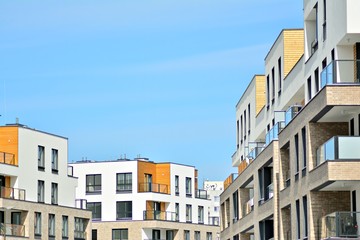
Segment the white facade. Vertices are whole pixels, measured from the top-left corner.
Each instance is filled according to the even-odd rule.
[[[207,191],[208,198],[211,200],[211,204],[209,208],[208,207],[209,222],[211,222],[217,225],[220,223],[220,196],[224,189],[224,183],[221,181],[207,181],[209,180],[203,182],[203,189]]]

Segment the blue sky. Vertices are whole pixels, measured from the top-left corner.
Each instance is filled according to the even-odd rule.
[[[83,159],[106,160],[119,158],[125,154],[129,158],[134,158],[139,154],[156,162],[173,162],[197,166],[201,179],[222,180],[237,169],[231,168],[231,156],[235,150],[235,105],[254,74],[263,72],[265,55],[283,28],[302,28],[302,1],[276,0],[234,1],[196,0],[169,1],[162,0],[144,1],[140,0],[104,1],[83,0],[75,1],[34,1],[2,0],[0,7],[0,124],[13,123],[16,117],[30,127],[69,137],[69,162]]]

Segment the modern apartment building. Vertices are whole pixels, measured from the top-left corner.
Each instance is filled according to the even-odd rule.
[[[20,124],[13,124],[0,127],[0,216],[1,236],[7,239],[71,239],[80,240],[91,239],[91,212],[75,208],[75,190],[77,183],[77,179],[73,177],[67,163],[68,150],[66,138],[29,128]]]
[[[220,227],[212,224],[209,220],[208,209],[211,203],[205,190],[198,189],[197,171],[194,167],[171,163],[154,163],[145,158],[139,159],[131,160],[126,159],[111,161],[82,161],[71,164],[75,175],[79,180],[76,197],[83,200],[83,206],[92,211],[93,239],[111,239],[116,240],[133,239],[146,240],[150,239],[157,240],[164,239],[195,240],[215,240],[220,231]]]
[[[211,203],[208,209],[209,221],[210,224],[216,225],[220,225],[220,196],[224,189],[224,183],[221,181],[213,181],[206,180],[203,184],[203,189],[207,191],[208,199],[210,199]]]
[[[358,226],[360,218],[360,175],[356,172],[360,167],[360,93],[360,17],[357,13],[360,9],[360,0],[329,1],[325,0],[304,0],[304,30],[290,29],[282,31],[265,58],[265,75],[255,75],[236,106],[237,149],[232,158],[232,165],[237,168],[237,173],[232,174],[224,181],[225,189],[221,197],[221,239],[339,239],[360,237]]]

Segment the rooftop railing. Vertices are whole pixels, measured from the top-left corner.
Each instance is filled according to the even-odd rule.
[[[219,217],[209,217],[208,220],[209,222],[208,223],[209,225],[218,226],[220,225],[220,221]]]
[[[168,194],[168,185],[163,184],[151,183],[139,183],[139,192],[148,192],[159,193],[163,193]]]
[[[76,199],[75,202],[75,207],[81,209],[87,209],[87,200],[85,199]]]
[[[321,88],[322,88],[327,85],[338,84],[359,84],[360,76],[360,60],[333,60],[329,65],[325,67],[321,73]]]
[[[26,196],[26,191],[23,189],[14,188],[8,187],[0,187],[0,197],[3,198],[9,199],[22,200],[24,201]]]
[[[360,212],[334,212],[322,218],[322,228],[321,239],[329,239],[334,238],[339,239],[352,238],[356,238],[360,237],[359,229],[357,224],[360,219]]]
[[[206,190],[198,189],[195,191],[195,198],[204,199],[208,199],[208,195]]]
[[[317,149],[317,159],[316,165],[319,165],[325,161],[338,160],[360,159],[360,153],[358,149],[360,145],[360,137],[354,136],[334,136],[327,141]]]
[[[177,221],[176,213],[174,212],[159,211],[153,210],[143,211],[143,219],[146,220],[158,220],[169,221],[173,221],[173,222]]]

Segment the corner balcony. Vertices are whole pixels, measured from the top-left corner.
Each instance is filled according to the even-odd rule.
[[[322,88],[327,85],[338,84],[359,84],[360,80],[360,60],[334,60],[327,66],[323,70],[321,73],[321,88]]]
[[[208,199],[209,196],[208,195],[206,190],[198,189],[195,191],[195,198],[202,199]]]
[[[9,199],[20,200],[25,201],[26,193],[27,192],[23,189],[14,188],[8,187],[0,187],[0,197],[3,198]]]
[[[360,145],[360,137],[352,136],[334,136],[318,148],[316,152],[317,153],[316,164],[317,166],[321,164],[326,161],[339,160],[348,160],[355,159],[360,160],[360,151],[358,150]]]
[[[248,162],[250,162],[256,159],[259,154],[261,153],[264,148],[265,142],[252,142],[250,143],[249,144],[249,149],[250,151],[246,158],[250,161]]]
[[[1,234],[3,237],[3,239],[9,238],[10,239],[15,239],[19,237],[24,238],[25,238],[25,226],[23,225],[10,224],[4,223],[0,223]]]
[[[143,219],[146,220],[155,220],[170,221],[174,222],[179,220],[178,219],[177,214],[174,212],[159,211],[153,210],[143,211]]]
[[[293,105],[289,107],[285,113],[285,126],[287,126],[291,121],[298,113],[302,108],[302,105]]]
[[[360,212],[335,212],[326,216],[321,219],[322,220],[321,239],[341,239],[354,238],[359,239],[360,235],[357,222],[360,218]]]
[[[138,192],[141,193],[148,192],[159,193],[168,194],[168,185],[164,184],[152,183],[139,183],[139,187]]]
[[[17,166],[16,162],[15,161],[15,155],[10,153],[2,152],[0,150],[0,163],[5,164]]]
[[[268,145],[274,140],[278,140],[278,135],[280,132],[285,126],[285,122],[283,121],[278,121],[267,133],[265,139],[266,139],[265,144]]]

